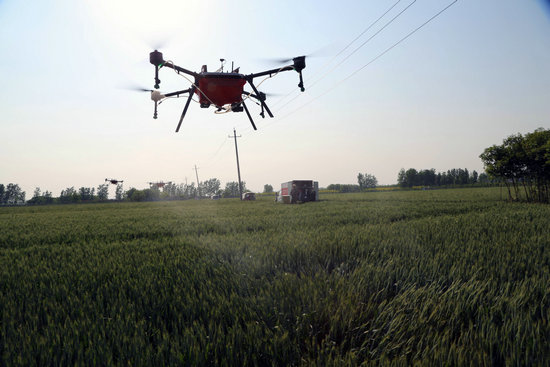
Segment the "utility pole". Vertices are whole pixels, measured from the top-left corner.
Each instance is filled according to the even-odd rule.
[[[198,197],[200,198],[201,195],[200,194],[199,180],[198,175],[196,164],[194,167],[196,175],[197,185],[197,189]]]
[[[237,141],[237,137],[242,137],[240,136],[236,136],[236,131],[234,128],[234,134],[233,136],[229,136],[229,138],[234,138],[236,154],[237,167],[238,173],[238,180],[239,186],[240,200],[242,200],[242,194],[243,194],[241,178],[240,173],[239,159],[238,152]]]

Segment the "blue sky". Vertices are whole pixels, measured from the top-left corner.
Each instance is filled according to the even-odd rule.
[[[58,195],[64,187],[97,187],[106,177],[123,179],[127,187],[146,188],[149,181],[194,182],[193,165],[199,166],[199,179],[219,178],[223,183],[237,180],[234,146],[228,135],[237,129],[242,178],[250,189],[261,192],[264,184],[278,185],[290,179],[316,179],[322,187],[332,183],[356,183],[357,172],[374,174],[382,185],[395,183],[400,168],[447,170],[453,168],[483,169],[478,156],[489,145],[498,144],[508,135],[550,126],[550,8],[546,0],[460,0],[416,33],[374,61],[383,52],[452,2],[435,0],[329,1],[169,1],[147,2],[98,0],[93,2],[0,0],[0,74],[2,78],[0,132],[0,183],[18,183],[31,198],[35,186]],[[159,107],[159,119],[152,120],[153,107],[148,95],[123,89],[132,86],[153,87],[153,72],[147,53],[160,44],[165,58],[196,72],[204,64],[215,70],[221,57],[233,62],[246,74],[276,67],[266,59],[296,56],[322,50],[308,60],[304,71],[305,93],[297,92],[298,75],[291,71],[265,81],[260,90],[283,94],[268,99],[276,118],[260,119],[258,106],[250,106],[259,131],[253,131],[244,113],[217,115],[192,103],[179,133],[174,133],[185,99],[168,100]],[[189,83],[169,70],[161,70],[162,91],[188,88]],[[333,57],[395,3],[393,10],[337,57]],[[368,42],[359,46],[411,3],[407,10]]]

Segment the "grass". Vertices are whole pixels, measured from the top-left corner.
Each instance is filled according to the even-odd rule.
[[[353,365],[365,364],[426,365],[548,365],[550,353],[550,219],[550,206],[501,202],[498,189],[467,189],[381,192],[327,195],[324,201],[299,205],[276,204],[269,196],[250,203],[234,200],[143,203],[120,203],[34,207],[0,208],[0,356],[4,365],[82,364],[127,365]]]

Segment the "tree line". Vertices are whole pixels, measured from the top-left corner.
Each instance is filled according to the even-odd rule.
[[[116,185],[115,194],[115,200],[120,201],[147,201],[170,200],[182,200],[198,198],[208,198],[214,196],[229,198],[239,197],[240,195],[238,182],[228,182],[222,190],[220,179],[212,178],[205,181],[199,182],[198,188],[195,183],[187,184],[179,184],[170,182],[165,184],[161,187],[153,184],[150,188],[142,189],[137,189],[133,187],[125,191],[120,183]],[[109,200],[109,183],[101,184],[96,188],[92,187],[81,187],[77,189],[70,187],[63,189],[58,197],[54,197],[50,191],[43,191],[38,187],[34,190],[33,197],[29,200],[26,203],[32,205],[60,204],[71,203],[83,203],[104,202]],[[0,184],[0,205],[8,205],[25,204],[25,194],[17,184],[9,184],[7,188]],[[243,191],[246,191],[246,182],[242,181]]]
[[[404,188],[411,188],[416,186],[431,187],[442,187],[467,185],[478,184],[486,184],[490,183],[489,176],[485,173],[478,174],[475,170],[471,172],[467,169],[458,168],[441,172],[437,172],[433,169],[418,170],[414,168],[402,169],[398,172],[397,186]],[[326,187],[327,190],[335,191],[343,193],[359,192],[378,187],[378,180],[374,175],[366,173],[358,173],[357,178],[357,184],[331,184]]]
[[[445,171],[436,173],[435,169],[431,169],[417,170],[413,168],[406,169],[401,169],[398,174],[397,182],[398,186],[405,188],[410,188],[414,186],[434,187],[449,186],[456,186],[489,183],[487,174],[485,173],[478,174],[474,169],[471,173],[467,168],[455,168]]]
[[[512,135],[505,139],[501,145],[494,145],[486,149],[480,156],[489,175],[503,183],[507,188],[509,200],[550,203],[550,130],[540,128],[531,133]]]
[[[222,197],[227,198],[234,198],[240,196],[239,186],[238,182],[227,182],[222,190],[220,180],[216,178],[212,178],[205,181],[200,181],[198,187],[194,183],[186,184],[167,183],[161,188],[153,185],[151,188],[140,190],[132,188],[125,192],[125,198],[130,201],[146,201],[169,200],[182,200],[198,198]],[[246,191],[246,182],[242,181],[243,191]]]
[[[376,188],[378,185],[378,181],[376,177],[372,174],[366,173],[358,173],[357,178],[357,184],[329,184],[326,188],[327,190],[336,191],[342,193],[360,192],[369,189]]]

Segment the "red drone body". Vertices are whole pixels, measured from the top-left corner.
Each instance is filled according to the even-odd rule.
[[[194,92],[199,96],[199,103],[203,106],[213,104],[216,106],[221,107],[225,105],[232,105],[242,101],[243,90],[246,83],[244,75],[235,73],[220,73],[216,72],[208,73],[204,72],[199,79],[198,89]]]
[[[152,187],[163,188],[165,185],[170,184],[172,183],[170,182],[166,183],[162,181],[158,182],[149,182],[149,185]]]
[[[258,101],[261,108],[260,116],[265,118],[264,109],[271,118],[272,114],[265,102],[266,94],[259,91],[254,84],[254,78],[265,76],[271,77],[281,72],[292,70],[298,72],[300,80],[298,85],[303,93],[304,89],[302,71],[305,67],[305,56],[292,58],[293,64],[276,69],[245,75],[238,72],[238,68],[228,72],[223,72],[223,58],[222,67],[218,72],[208,72],[205,64],[200,73],[193,72],[178,66],[170,62],[165,61],[161,52],[156,50],[150,53],[150,61],[155,67],[155,89],[159,88],[160,80],[158,76],[160,69],[164,67],[171,68],[179,74],[187,74],[194,78],[191,88],[174,92],[163,94],[156,90],[151,90],[151,99],[156,103],[153,118],[157,118],[157,106],[164,98],[177,97],[184,94],[188,94],[188,98],[176,129],[178,132],[194,94],[198,95],[200,108],[207,108],[213,105],[218,111],[233,112],[240,112],[245,111],[255,131],[256,127],[245,102],[249,97]],[[244,87],[247,82],[254,92],[244,91]]]

